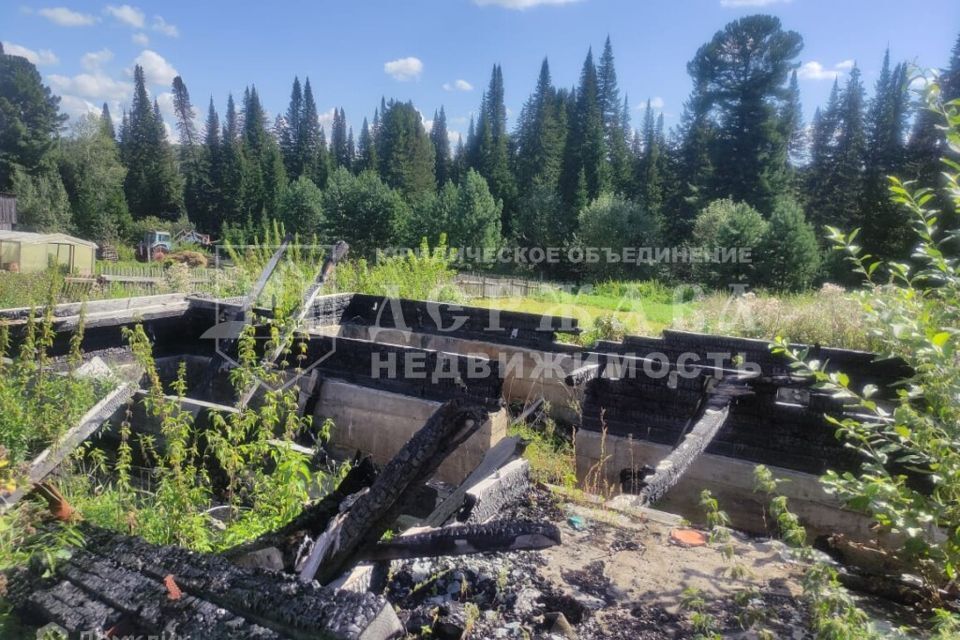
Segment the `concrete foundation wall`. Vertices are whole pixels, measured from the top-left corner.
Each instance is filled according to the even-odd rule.
[[[766,533],[763,518],[765,497],[753,491],[754,464],[722,456],[702,454],[691,466],[677,485],[655,507],[681,515],[696,523],[704,520],[703,512],[698,505],[700,492],[706,488],[718,499],[721,509],[730,516],[732,527],[758,533]],[[670,447],[627,438],[579,430],[576,439],[577,476],[587,490],[602,489],[606,486],[620,492],[620,472],[625,469],[637,469],[645,465],[653,466],[670,452]],[[875,539],[868,518],[843,508],[840,502],[825,492],[816,476],[775,467],[769,467],[775,477],[789,480],[780,485],[779,491],[788,498],[789,507],[800,519],[814,537],[839,532],[859,540]]]
[[[333,447],[348,455],[358,450],[371,455],[376,462],[383,464],[389,461],[424,424],[431,415],[442,405],[438,402],[392,393],[330,379],[323,381],[313,419],[320,422],[329,417],[336,423],[330,440]],[[489,449],[505,436],[509,419],[505,409],[490,414],[490,419],[440,466],[436,477],[442,481],[456,484],[462,481],[481,461]]]
[[[573,406],[580,404],[581,396],[580,390],[565,385],[563,377],[573,369],[573,355],[560,352],[549,352],[526,348],[447,336],[352,324],[324,328],[324,333],[346,337],[453,353],[477,355],[496,361],[502,360],[517,366],[501,365],[501,373],[503,377],[503,397],[509,402],[527,403],[541,396],[550,403],[552,416],[574,423],[580,419]]]

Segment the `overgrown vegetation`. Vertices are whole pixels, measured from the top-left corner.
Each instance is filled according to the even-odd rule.
[[[857,294],[868,331],[883,352],[903,358],[915,372],[898,390],[894,403],[878,400],[876,387],[853,388],[846,374],[824,371],[825,363],[808,359],[806,352],[791,349],[783,338],[778,338],[776,350],[789,356],[799,373],[809,376],[821,388],[855,406],[863,417],[827,416],[844,442],[864,459],[859,473],[828,471],[821,481],[850,508],[867,513],[888,536],[878,537],[886,553],[907,565],[924,581],[929,607],[941,606],[944,591],[956,586],[960,567],[960,402],[960,366],[958,346],[960,335],[960,273],[949,246],[959,237],[955,226],[960,207],[960,163],[946,158],[943,193],[890,178],[893,201],[910,213],[917,238],[912,264],[883,261],[865,252],[857,243],[858,230],[847,233],[832,228],[830,238],[843,251],[866,287]],[[960,99],[941,104],[936,82],[930,82],[930,106],[946,122],[949,153],[960,154]],[[941,623],[957,626],[942,612]]]

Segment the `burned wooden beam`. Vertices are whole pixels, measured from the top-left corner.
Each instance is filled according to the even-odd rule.
[[[469,524],[448,526],[396,537],[388,542],[382,542],[361,552],[360,557],[365,560],[386,560],[463,555],[479,553],[545,549],[562,543],[559,530],[554,524],[525,521],[494,521],[484,524]]]
[[[674,450],[658,463],[652,475],[642,481],[644,485],[638,494],[640,503],[646,505],[657,501],[679,482],[685,472],[696,459],[703,453],[726,422],[732,401],[737,397],[751,393],[746,384],[749,378],[744,376],[733,376],[725,378],[713,388],[705,390],[704,402],[698,405],[696,420],[690,432],[685,434],[682,440]]]
[[[496,473],[502,467],[522,453],[524,447],[519,437],[508,437],[503,439],[488,451],[481,462],[460,485],[437,506],[424,522],[424,526],[439,527],[447,523],[456,515],[463,510],[467,498],[468,492],[485,479]]]
[[[340,592],[313,584],[304,584],[287,575],[237,567],[220,556],[192,552],[178,547],[158,547],[139,539],[85,526],[87,544],[62,565],[51,582],[36,574],[17,576],[27,584],[17,584],[13,590],[13,605],[27,616],[65,626],[72,636],[91,631],[98,637],[112,629],[122,629],[135,634],[196,634],[189,637],[218,638],[298,638],[384,639],[397,637],[403,630],[391,605],[383,598],[370,593]]]
[[[242,563],[246,561],[261,567],[262,552],[275,548],[280,556],[283,571],[294,572],[301,549],[309,549],[303,542],[316,538],[326,529],[330,522],[339,512],[339,506],[347,497],[368,488],[375,480],[377,469],[367,456],[354,463],[336,488],[316,503],[305,508],[302,513],[281,528],[263,535],[253,541],[236,546],[223,552],[223,556],[235,562]]]
[[[367,492],[361,494],[346,511],[335,518],[316,542],[309,558],[300,572],[300,579],[308,582],[315,578],[325,584],[337,577],[353,559],[362,546],[375,544],[392,524],[398,514],[397,507],[408,492],[431,477],[446,457],[477,431],[488,418],[488,414],[484,409],[455,398],[447,402],[438,409],[387,465]]]
[[[330,253],[324,262],[310,287],[305,291],[294,316],[273,350],[264,360],[264,364],[271,367],[290,346],[295,333],[302,330],[302,326],[307,316],[312,310],[313,305],[336,266],[348,253],[349,247],[345,241],[338,241],[331,249]],[[247,388],[240,396],[236,406],[241,409],[247,406],[260,386],[260,382],[256,381]]]
[[[27,482],[10,494],[0,494],[0,514],[4,513],[32,490],[33,486],[43,480],[48,475],[81,444],[91,436],[133,396],[139,386],[131,382],[120,384],[83,415],[75,425],[58,438],[58,440],[34,458],[27,470]]]
[[[203,336],[209,337],[210,332],[215,330],[225,330],[229,335],[221,336],[219,331],[214,334],[223,341],[220,348],[216,350],[198,387],[192,393],[200,398],[210,397],[213,381],[227,362],[222,352],[234,349],[243,326],[251,320],[247,317],[256,302],[289,246],[292,239],[291,235],[287,234],[280,245],[273,254],[265,266],[249,294],[243,298],[240,305],[227,313],[221,327],[220,318],[214,318],[215,326]]]

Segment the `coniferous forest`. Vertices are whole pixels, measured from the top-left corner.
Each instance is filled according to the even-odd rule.
[[[133,97],[116,128],[108,110],[69,123],[33,65],[24,58],[5,54],[0,59],[0,190],[16,193],[23,229],[68,231],[102,243],[133,243],[144,229],[178,219],[218,238],[251,239],[278,220],[290,231],[325,242],[345,238],[359,255],[446,237],[448,246],[497,249],[597,247],[606,248],[749,247],[753,253],[752,264],[669,265],[640,260],[540,263],[526,267],[544,278],[693,277],[712,287],[739,281],[790,291],[828,280],[841,281],[850,270],[825,250],[824,227],[863,228],[859,240],[867,252],[884,259],[907,259],[911,252],[904,214],[887,198],[889,174],[935,185],[946,148],[936,120],[912,89],[918,70],[879,51],[883,67],[873,86],[867,86],[857,67],[834,85],[828,101],[818,107],[811,122],[804,122],[797,73],[804,38],[770,15],[755,15],[730,22],[693,53],[686,67],[693,87],[677,126],[669,130],[650,103],[637,121],[632,121],[629,99],[618,89],[618,61],[609,37],[601,52],[587,51],[576,87],[556,87],[546,58],[539,69],[510,69],[510,73],[529,73],[534,85],[512,127],[508,126],[502,67],[496,63],[466,139],[452,145],[442,105],[434,111],[430,131],[424,127],[425,106],[383,98],[354,132],[343,109],[336,109],[329,131],[319,124],[316,91],[309,78],[293,78],[287,109],[270,122],[255,85],[206,105],[194,103],[185,77],[175,77],[172,88],[177,122],[174,140],[167,133],[157,102],[148,94],[142,68],[135,68]],[[944,99],[960,97],[960,38],[939,80]]]

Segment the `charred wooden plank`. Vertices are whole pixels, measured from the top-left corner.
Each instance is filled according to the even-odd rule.
[[[224,557],[236,561],[265,549],[276,548],[281,555],[284,570],[293,572],[295,568],[298,554],[303,547],[305,540],[316,538],[326,529],[332,518],[339,513],[339,505],[349,496],[369,487],[374,482],[376,475],[376,467],[369,457],[364,457],[354,464],[335,489],[316,503],[306,508],[294,519],[279,529],[265,534],[253,541],[236,546],[223,552]]]
[[[639,501],[643,504],[650,504],[660,499],[674,486],[678,483],[685,472],[696,459],[703,453],[726,422],[733,399],[751,392],[745,387],[746,377],[730,377],[725,379],[714,388],[706,391],[707,396],[697,420],[690,431],[670,454],[658,463],[652,476],[643,481],[645,485],[639,492]]]
[[[446,457],[476,432],[488,418],[487,410],[454,398],[439,408],[386,466],[369,490],[358,498],[351,508],[334,521],[317,543],[300,575],[301,580],[309,581],[315,578],[322,583],[328,583],[340,574],[362,545],[376,543],[398,515],[397,507],[410,489],[430,478]],[[327,549],[321,543],[325,537],[333,543]]]
[[[220,556],[198,553],[177,547],[157,547],[137,538],[90,528],[87,532],[88,546],[66,563],[63,574],[76,578],[80,572],[108,574],[112,568],[127,580],[145,580],[161,585],[171,576],[183,594],[211,603],[254,625],[273,632],[274,637],[303,639],[320,637],[343,638],[391,638],[402,629],[392,608],[384,598],[370,593],[344,593],[314,584],[301,583],[291,576],[235,566]],[[170,595],[164,587],[159,605],[155,600],[158,591],[149,589],[145,583],[136,587],[144,596],[135,614],[144,626],[154,615],[149,607],[167,605]],[[114,590],[107,597],[112,604],[124,609],[133,606],[137,598]],[[156,619],[164,619],[162,611]],[[215,634],[201,637],[222,637]]]
[[[82,416],[76,425],[63,434],[57,441],[38,455],[31,463],[27,471],[28,482],[8,495],[0,494],[0,514],[5,512],[31,491],[34,485],[40,482],[48,475],[81,444],[103,426],[105,422],[133,396],[138,387],[133,383],[121,383]]]
[[[388,542],[382,542],[362,552],[361,556],[366,560],[385,560],[462,555],[479,553],[544,549],[561,543],[560,531],[554,524],[526,521],[505,521],[501,520],[482,524],[455,525],[397,537]]]
[[[424,525],[432,527],[439,527],[446,523],[463,508],[469,490],[502,467],[509,461],[522,453],[524,447],[519,437],[509,437],[501,440],[487,452],[481,462],[459,486],[436,507],[433,513],[424,521]]]

